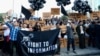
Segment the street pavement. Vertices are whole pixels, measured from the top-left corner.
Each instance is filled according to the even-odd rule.
[[[77,47],[75,51],[76,51],[76,55],[75,52],[74,54],[71,48],[69,54],[67,53],[67,49],[66,48],[62,48],[60,54],[61,55],[54,55],[57,56],[100,56],[100,49],[89,47],[88,47],[84,49],[80,49]]]
[[[67,53],[67,49],[65,48],[61,48],[61,50],[59,55],[52,55],[55,56],[100,56],[100,49],[89,47],[88,47],[84,49],[79,49],[77,46],[75,52],[76,50],[76,54],[74,53],[73,52],[71,48],[69,54]],[[0,56],[2,56],[2,52],[0,50]],[[13,55],[16,56],[16,54]],[[7,55],[6,55],[4,56],[9,56]],[[50,54],[49,56],[51,56]],[[46,54],[46,56],[47,56],[47,55]]]

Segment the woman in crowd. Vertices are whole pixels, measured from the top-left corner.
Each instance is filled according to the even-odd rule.
[[[66,32],[67,28],[66,30],[66,25],[62,22],[61,21],[59,27],[61,31],[60,31],[62,39],[63,37],[64,39],[65,34],[66,36]]]
[[[24,23],[23,22],[21,29],[21,30],[28,31],[29,31],[28,25]]]
[[[36,22],[33,26],[33,31],[41,31],[41,27],[39,22]]]
[[[4,30],[3,32],[4,28],[5,27],[1,27],[3,26],[1,22],[0,25],[0,48],[4,53],[9,53],[7,52],[6,51],[5,49],[5,51],[5,52],[4,52],[4,48],[4,44],[5,38],[3,37],[4,35]]]
[[[29,31],[33,31],[33,27],[32,24],[29,24],[28,27]]]
[[[10,49],[9,51],[10,48],[10,46],[9,39],[10,41],[10,37],[9,33],[10,35],[10,30],[7,25],[3,25],[4,31],[4,40],[3,49],[3,53],[7,54],[6,55],[10,53]]]

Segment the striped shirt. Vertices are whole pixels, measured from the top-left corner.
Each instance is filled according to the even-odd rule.
[[[10,29],[10,40],[15,41],[17,40],[17,35],[18,31],[20,28],[19,27],[15,27],[10,23],[6,23],[6,24]]]

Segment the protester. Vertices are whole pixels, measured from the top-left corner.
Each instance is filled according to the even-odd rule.
[[[19,55],[19,49],[18,51],[19,46],[18,48],[17,37],[17,32],[21,29],[19,28],[19,24],[15,19],[12,23],[10,22],[6,22],[6,25],[9,27],[10,31],[10,56],[13,56],[14,52],[14,48],[13,50],[14,46],[16,49],[16,51]]]
[[[28,29],[30,30],[28,31],[33,31],[33,27],[30,23]]]
[[[94,42],[96,42],[96,46],[99,50],[100,48],[100,22],[99,19],[96,23],[95,30],[95,37],[96,41]]]
[[[29,31],[28,26],[28,25],[24,23],[23,25],[22,23],[23,27],[22,26],[21,30],[28,31]]]
[[[4,41],[3,34],[4,36],[3,31],[2,23],[0,23],[0,48],[1,50],[0,51],[3,52],[3,49]]]
[[[86,47],[85,44],[85,28],[82,21],[80,21],[78,26],[76,28],[77,33],[79,37],[79,46],[82,50],[83,49]]]
[[[76,44],[75,46],[75,39],[74,41],[75,35],[74,36],[75,32],[77,32],[79,41],[79,47],[82,49],[84,49],[86,46],[85,40],[86,34],[89,34],[88,42],[88,46],[89,46],[93,45],[91,46],[96,47],[100,49],[100,43],[99,45],[100,41],[100,37],[99,39],[100,35],[99,33],[100,29],[100,24],[99,20],[96,20],[97,23],[94,23],[96,22],[92,20],[92,21],[85,20],[83,21],[78,21],[78,20],[76,21],[72,19],[67,21],[65,19],[65,21],[61,19],[56,18],[58,17],[54,18],[53,16],[53,19],[41,20],[42,19],[32,22],[30,21],[32,20],[18,20],[18,21],[17,23],[17,19],[13,19],[12,21],[6,20],[5,19],[6,25],[6,27],[4,24],[3,28],[4,26],[4,46],[3,50],[4,54],[6,52],[10,54],[10,56],[13,56],[13,51],[14,53],[13,49],[14,45],[16,47],[16,51],[19,55],[20,54],[20,50],[17,49],[19,49],[18,45],[19,46],[17,42],[17,33],[19,30],[26,31],[32,31],[30,32],[34,31],[32,32],[37,31],[47,31],[57,29],[59,28],[60,30],[59,38],[60,36],[58,43],[59,41],[58,45],[59,45],[58,49],[59,47],[59,51],[58,54],[60,54],[60,44],[61,46],[60,39],[64,39],[63,41],[64,43],[64,41],[67,42],[67,52],[68,54],[70,50],[70,46],[71,44],[74,53],[77,54],[75,50],[76,50],[75,48]],[[25,21],[28,21],[28,23],[25,23]],[[10,33],[9,35],[9,31],[10,29]],[[67,39],[67,41],[64,40]],[[74,23],[74,27],[73,25]]]
[[[62,42],[60,45],[63,43],[64,48],[66,44],[67,35],[65,34],[67,33],[66,30],[67,32],[66,25],[61,21],[58,25],[57,27],[60,29],[59,36],[60,42]]]
[[[10,48],[10,44],[9,39],[10,41],[10,37],[9,33],[10,35],[10,30],[7,25],[3,25],[2,27],[4,28],[4,40],[3,49],[3,53],[7,54],[5,55],[10,54],[10,50],[9,50]]]
[[[67,49],[68,53],[67,51],[68,54],[70,50],[70,45],[72,45],[73,52],[76,54],[75,47],[74,37],[73,30],[74,26],[73,28],[71,21],[68,20],[67,27],[67,34],[68,38],[66,39],[68,39],[67,44]]]
[[[86,29],[88,30],[86,30],[89,35],[88,42],[88,46],[96,47],[94,46],[96,46],[95,43],[95,25],[96,25],[94,21],[92,21],[88,28]]]
[[[63,21],[62,23],[61,21],[59,26],[61,30],[60,33],[61,31],[61,36],[63,39],[66,34],[66,25],[64,25]]]
[[[40,23],[36,22],[36,24],[34,24],[33,29],[33,31],[41,31],[41,28]]]

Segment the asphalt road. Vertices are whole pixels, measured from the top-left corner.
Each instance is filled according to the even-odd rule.
[[[84,49],[75,48],[77,49],[75,50],[77,54],[73,53],[71,48],[71,50],[70,51],[68,55],[67,53],[67,49],[65,48],[61,48],[61,50],[60,55],[53,55],[56,56],[100,56],[100,50],[96,48],[88,47]],[[0,51],[0,56],[3,56],[3,55],[1,54],[3,54],[1,50]],[[15,52],[14,56],[17,56]],[[10,56],[6,54],[4,56],[6,56]],[[50,55],[49,55],[47,56],[52,56]]]

